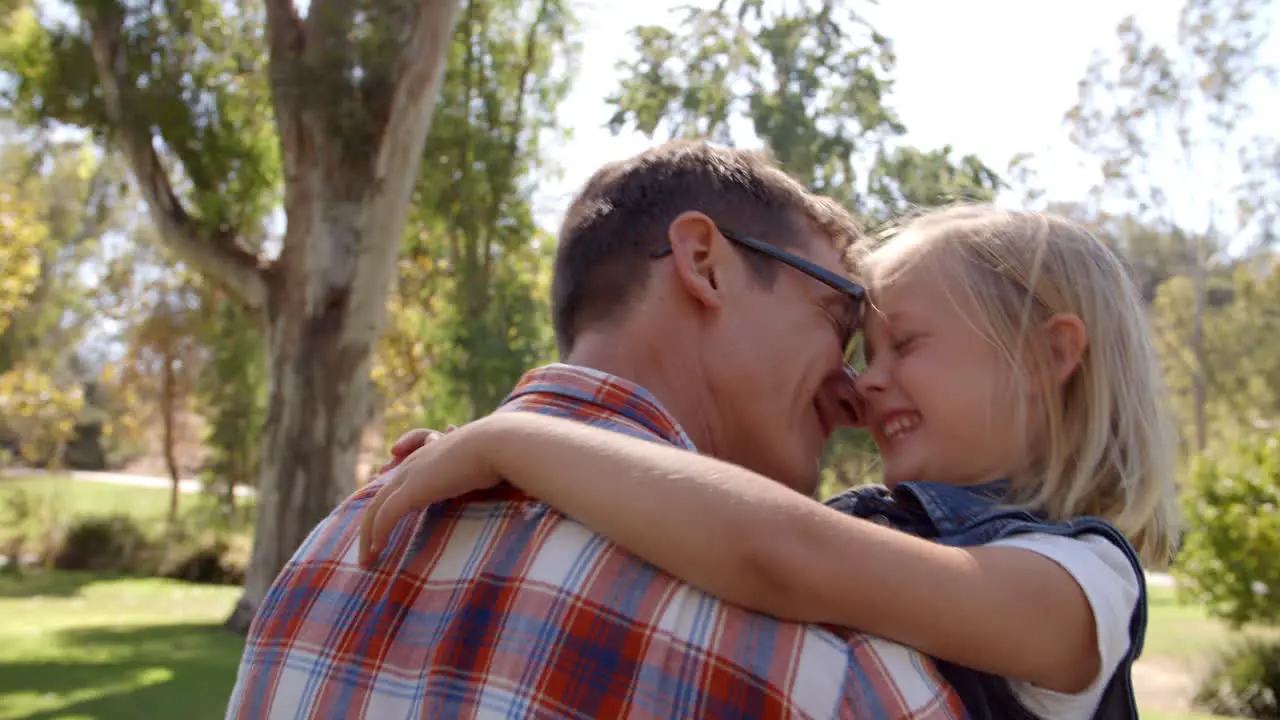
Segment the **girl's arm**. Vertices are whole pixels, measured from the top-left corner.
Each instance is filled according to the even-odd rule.
[[[704,456],[566,420],[529,413],[512,412],[493,415],[436,440],[411,457],[370,509],[367,524],[375,548],[405,512],[504,480],[579,521],[665,571],[730,602],[790,620],[834,624],[881,636],[944,660],[1065,693],[1082,692],[1098,674],[1100,662],[1092,608],[1080,587],[1065,569],[1037,553],[1015,548],[950,548],[842,514],[747,469]]]

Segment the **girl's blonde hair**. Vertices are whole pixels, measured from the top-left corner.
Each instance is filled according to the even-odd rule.
[[[860,259],[871,293],[892,284],[903,272],[925,266],[945,274],[947,291],[960,295],[956,304],[1009,361],[1016,397],[1061,397],[1061,402],[1037,402],[1041,418],[1021,418],[1018,426],[1040,428],[1031,469],[1012,480],[1012,502],[1044,512],[1054,521],[1093,515],[1113,524],[1130,539],[1146,565],[1155,569],[1169,564],[1178,532],[1175,473],[1177,435],[1164,404],[1165,391],[1143,302],[1120,259],[1084,228],[1060,216],[1045,213],[1005,211],[982,205],[964,205],[926,213],[903,225],[890,240]],[[1052,355],[1044,333],[1035,332],[1051,315],[1075,314],[1087,329],[1088,343],[1077,371],[1060,392],[1048,370]]]

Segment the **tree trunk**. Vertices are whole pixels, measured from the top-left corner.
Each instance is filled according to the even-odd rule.
[[[354,490],[360,435],[371,410],[372,390],[369,373],[374,343],[350,339],[347,329],[353,322],[343,303],[333,303],[309,313],[297,297],[291,307],[278,308],[267,332],[269,386],[264,445],[258,485],[254,541],[243,594],[225,626],[244,634],[273,580],[318,522]],[[384,288],[361,288],[348,291],[382,293]]]
[[[90,3],[80,10],[90,30],[91,50],[107,115],[163,239],[185,261],[225,287],[251,310],[263,312],[268,328],[268,403],[257,497],[254,545],[244,593],[226,626],[245,632],[273,579],[316,524],[353,488],[360,428],[368,415],[372,390],[368,374],[372,353],[385,321],[386,297],[394,282],[398,252],[459,9],[458,0],[420,0],[408,3],[380,2],[382,19],[396,18],[395,25],[372,23],[387,51],[372,74],[359,79],[331,73],[333,59],[351,50],[355,5],[339,0],[311,0],[305,21],[292,0],[266,0],[271,89],[282,162],[287,229],[279,258],[270,263],[240,242],[239,233],[254,230],[206,224],[188,208],[174,187],[153,137],[154,122],[138,110],[144,103],[125,57],[124,15],[116,4]]]
[[[1207,444],[1207,410],[1206,361],[1204,343],[1204,318],[1207,302],[1207,265],[1209,260],[1203,246],[1209,241],[1197,236],[1195,240],[1194,262],[1192,269],[1194,298],[1191,346],[1194,365],[1192,379],[1195,444],[1195,452],[1203,452]]]
[[[223,513],[228,522],[234,521],[236,512],[236,491],[239,486],[239,471],[237,467],[228,476],[224,490],[223,505]]]
[[[175,525],[178,517],[180,486],[180,472],[176,454],[176,370],[175,366],[176,360],[172,355],[166,354],[162,360],[161,408],[163,432],[163,451],[171,483],[171,487],[168,520],[171,527]]]

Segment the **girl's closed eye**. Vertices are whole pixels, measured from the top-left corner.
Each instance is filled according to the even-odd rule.
[[[894,353],[900,355],[909,350],[913,347],[920,336],[917,333],[896,338],[894,340],[891,347]]]

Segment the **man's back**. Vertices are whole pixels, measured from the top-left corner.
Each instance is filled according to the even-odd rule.
[[[349,499],[318,527],[272,587],[253,626],[227,717],[390,718],[499,716],[570,717],[785,717],[958,718],[964,713],[928,658],[898,645],[856,634],[843,638],[818,627],[783,622],[727,605],[657,570],[574,521],[506,486],[432,507],[401,524],[389,540],[379,571],[367,572],[358,567],[358,515],[376,488],[374,484]],[[579,368],[551,366],[528,374],[503,408],[566,415],[633,434],[689,447],[688,439],[648,394],[619,379]]]

